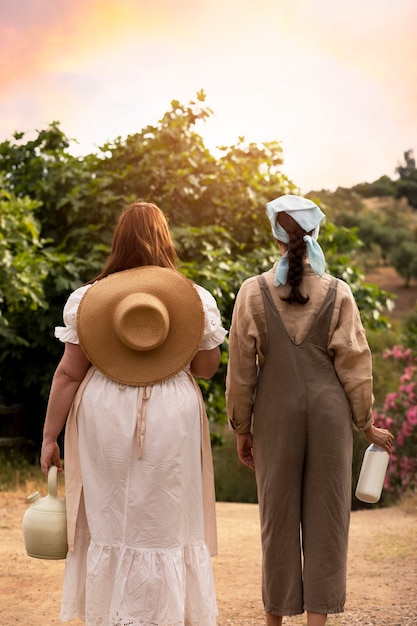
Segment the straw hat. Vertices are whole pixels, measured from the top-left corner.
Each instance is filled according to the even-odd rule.
[[[137,386],[150,385],[163,381],[181,371],[195,357],[203,336],[204,324],[204,313],[200,298],[192,282],[176,270],[154,266],[144,266],[108,275],[91,286],[86,292],[79,305],[77,317],[77,328],[80,345],[88,358],[96,368],[111,379],[122,384]]]

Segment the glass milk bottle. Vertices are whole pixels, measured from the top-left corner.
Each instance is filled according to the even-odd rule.
[[[381,496],[389,461],[389,454],[382,448],[372,443],[366,450],[364,456],[355,494],[358,499],[367,503],[374,503],[378,502]]]

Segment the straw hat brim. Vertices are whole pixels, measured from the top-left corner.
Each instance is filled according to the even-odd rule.
[[[204,313],[200,297],[193,283],[182,274],[173,269],[154,266],[144,266],[108,275],[91,286],[84,295],[79,306],[77,316],[77,329],[80,345],[90,362],[101,372],[112,380],[122,384],[134,386],[152,385],[170,378],[184,369],[192,360],[198,351],[204,333]],[[122,340],[116,326],[118,322],[117,314],[119,305],[130,298],[134,294],[159,302],[162,309],[168,313],[169,323],[167,334],[158,346],[152,349],[133,349]],[[145,334],[146,324],[141,324],[140,333]]]

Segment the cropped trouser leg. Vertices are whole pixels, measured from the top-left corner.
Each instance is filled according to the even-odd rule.
[[[334,613],[343,611],[346,595],[346,572],[351,499],[352,449],[352,431],[350,422],[342,423],[335,418],[330,418],[326,429],[311,427],[307,445],[303,488],[301,520],[304,562],[303,583],[304,610],[317,613]]]
[[[262,554],[262,593],[265,610],[275,615],[295,615],[303,612],[302,560],[301,555],[300,530],[302,492],[301,492],[303,469],[304,447],[304,436],[297,424],[296,415],[292,423],[284,422],[277,424],[280,433],[279,437],[272,436],[259,425],[254,432],[254,453],[261,527]],[[298,433],[297,446],[286,445]]]
[[[346,593],[346,567],[349,523],[350,515],[352,442],[351,426],[349,422],[345,426],[335,425],[339,430],[339,435],[335,437],[330,424],[328,433],[310,426],[308,434],[290,432],[282,439],[282,443],[275,442],[274,457],[269,459],[262,455],[262,460],[256,461],[256,437],[254,442],[260,512],[263,558],[262,591],[265,611],[277,615],[295,615],[305,610],[315,613],[331,613],[343,611]],[[297,446],[285,445],[287,441],[297,441]],[[266,448],[260,445],[259,450]]]

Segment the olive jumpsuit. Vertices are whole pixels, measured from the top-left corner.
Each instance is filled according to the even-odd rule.
[[[291,339],[275,306],[264,277],[259,275],[258,280],[261,290],[265,311],[268,343],[265,362],[259,374],[253,417],[253,441],[260,514],[263,557],[262,590],[265,611],[277,615],[293,615],[308,611],[318,613],[343,612],[346,592],[346,569],[351,497],[352,441],[351,408],[343,388],[338,379],[327,349],[330,323],[335,301],[337,281],[333,278],[323,303],[304,340],[297,344]]]

